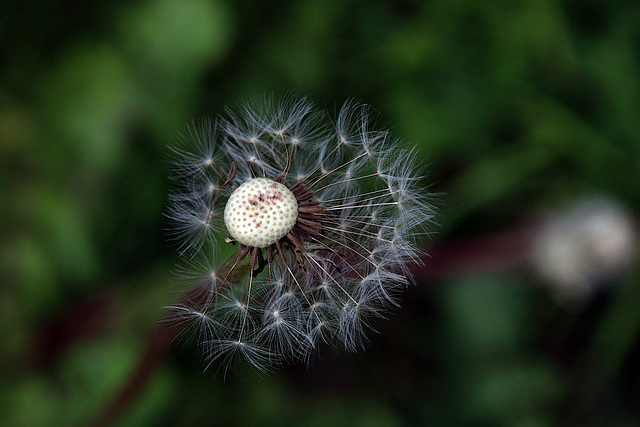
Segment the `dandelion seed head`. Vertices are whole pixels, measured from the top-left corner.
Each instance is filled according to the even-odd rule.
[[[421,252],[415,240],[423,235],[434,214],[431,197],[416,173],[418,157],[413,150],[402,150],[386,130],[377,129],[369,106],[348,100],[333,121],[304,98],[287,97],[279,101],[267,97],[227,110],[223,116],[191,126],[184,140],[186,146],[172,149],[175,159],[171,168],[177,189],[170,199],[169,217],[173,220],[172,234],[179,241],[181,254],[190,259],[207,259],[204,279],[202,273],[182,274],[200,280],[182,301],[170,307],[174,320],[196,330],[208,366],[219,361],[225,373],[229,366],[245,360],[261,374],[284,363],[307,362],[321,342],[342,350],[355,351],[363,347],[372,318],[383,317],[386,310],[397,305],[397,294],[410,283],[409,266],[420,260]],[[235,245],[235,252],[227,259],[219,259],[216,249],[221,245]]]

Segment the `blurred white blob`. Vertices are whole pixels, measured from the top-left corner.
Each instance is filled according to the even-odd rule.
[[[631,215],[615,202],[606,197],[596,196],[583,199],[571,205],[564,211],[557,212],[549,216],[543,224],[540,232],[534,242],[533,253],[533,262],[537,271],[549,285],[560,303],[577,303],[586,301],[599,290],[613,283],[628,270],[637,246],[636,228]]]

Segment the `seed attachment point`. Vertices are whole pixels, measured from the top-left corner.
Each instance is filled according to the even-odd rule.
[[[298,203],[294,194],[284,184],[265,178],[254,178],[245,182],[234,191],[229,198],[224,211],[224,221],[230,236],[241,244],[259,248],[265,248],[275,243],[288,234],[294,226],[298,218]]]

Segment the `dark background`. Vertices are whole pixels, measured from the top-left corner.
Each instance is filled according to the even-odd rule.
[[[0,424],[4,426],[80,426],[115,415],[121,426],[266,425],[299,426],[402,426],[435,425],[490,426],[637,425],[640,421],[640,272],[633,226],[640,208],[640,2],[619,0],[441,1],[282,1],[218,0],[78,1],[28,0],[0,5]],[[379,322],[364,353],[337,356],[324,347],[312,367],[294,366],[263,378],[246,369],[223,378],[212,369],[204,373],[194,345],[175,347],[165,355],[158,349],[146,385],[113,402],[136,368],[158,318],[186,286],[172,274],[179,257],[166,239],[167,148],[192,119],[220,113],[224,106],[249,96],[291,93],[306,95],[334,116],[342,102],[351,96],[373,105],[396,134],[417,147],[430,175],[423,182],[438,195],[438,224],[424,244],[432,255],[416,273],[416,282],[387,321]],[[561,256],[544,250],[554,244],[562,246]]]

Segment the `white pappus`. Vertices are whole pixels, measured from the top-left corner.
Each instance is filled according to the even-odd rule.
[[[370,107],[350,100],[343,105],[335,122],[305,98],[286,97],[279,101],[268,97],[227,110],[223,116],[191,125],[180,146],[172,149],[172,176],[177,190],[171,196],[168,215],[172,222],[171,235],[178,241],[181,255],[204,272],[178,303],[171,306],[167,320],[197,334],[207,365],[221,360],[223,369],[243,359],[261,373],[290,362],[308,361],[321,341],[341,350],[356,351],[364,345],[370,319],[383,316],[396,302],[396,295],[410,283],[409,266],[420,261],[421,251],[415,242],[435,216],[431,195],[419,176],[416,152],[404,148],[387,131],[375,129]],[[234,245],[235,251],[229,259],[218,260],[218,245]]]

